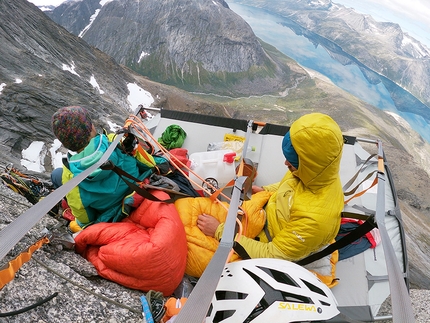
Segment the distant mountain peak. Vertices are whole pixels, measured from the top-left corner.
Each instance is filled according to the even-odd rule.
[[[320,36],[332,42],[341,48],[346,53],[356,58],[361,64],[396,83],[416,97],[426,106],[430,106],[430,63],[429,56],[430,50],[424,45],[403,31],[399,24],[390,22],[378,22],[369,15],[358,14],[353,8],[347,8],[342,5],[333,3],[329,0],[315,1],[315,6],[311,6],[312,0],[285,0],[281,1],[261,0],[231,0],[233,2],[264,9],[288,18],[303,28]],[[420,112],[428,120],[430,116],[430,111],[426,108]]]
[[[72,33],[81,37],[87,42],[113,57],[116,61],[153,80],[181,87],[187,90],[202,92],[217,92],[246,95],[252,93],[281,92],[296,79],[287,65],[268,55],[248,24],[230,9],[224,0],[191,0],[148,0],[144,1],[124,0],[114,0],[102,3],[96,0],[84,0],[79,2],[70,2],[57,7],[49,16]]]

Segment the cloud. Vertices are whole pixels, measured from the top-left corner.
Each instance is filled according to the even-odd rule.
[[[403,16],[405,15],[412,19],[422,21],[428,24],[430,21],[430,3],[426,0],[410,0],[406,1],[402,0],[391,0],[377,1],[373,0],[373,2],[378,2],[381,4]]]

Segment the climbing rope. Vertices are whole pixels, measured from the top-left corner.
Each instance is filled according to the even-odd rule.
[[[123,304],[105,296],[97,293],[77,283],[60,273],[51,268],[35,257],[31,258],[42,267],[43,267],[52,273],[68,282],[78,288],[88,293],[109,303],[128,310],[134,313],[141,315],[141,310],[138,310],[129,306]]]
[[[156,144],[159,149],[163,154],[169,161],[179,172],[186,177],[194,184],[203,190],[210,197],[212,193],[210,189],[215,192],[219,189],[210,183],[206,181],[181,161],[173,156],[165,147],[161,145],[151,133],[150,131],[144,124],[140,118],[132,114],[125,123],[125,124],[130,126],[141,138],[149,138]],[[189,172],[193,173],[197,178],[206,184],[207,188],[191,180],[188,175],[182,170],[185,169]],[[220,191],[220,195],[224,197],[228,201],[230,201],[230,197]],[[227,210],[227,206],[222,206],[225,207]]]
[[[140,138],[152,140],[163,154],[175,168],[177,170],[194,184],[202,189],[214,201],[219,203],[228,213],[228,206],[221,202],[218,198],[219,195],[223,196],[228,202],[231,202],[231,198],[222,192],[223,190],[215,187],[197,174],[180,160],[176,158],[162,145],[158,142],[145,125],[140,118],[135,115],[131,115],[126,121],[125,124],[134,130]],[[247,215],[244,209],[240,205],[239,209],[244,220],[244,226],[239,219],[235,219],[238,225],[238,232],[235,240],[240,239],[241,235],[246,232],[248,221]],[[198,178],[203,182],[207,184],[207,188],[203,187],[190,179],[183,169],[193,173]],[[239,175],[243,174],[244,166],[243,162],[241,162],[238,168]],[[228,257],[229,261],[234,252],[232,249]],[[214,193],[213,193],[208,189],[212,189]]]
[[[58,295],[58,292],[56,292],[54,293],[48,297],[37,302],[36,303],[21,309],[14,311],[4,313],[0,313],[0,317],[7,317],[16,315],[24,313],[39,306],[40,306],[49,301]]]

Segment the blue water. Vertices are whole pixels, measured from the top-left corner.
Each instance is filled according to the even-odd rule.
[[[359,63],[352,57],[343,52],[340,48],[317,35],[307,32],[288,19],[261,9],[233,3],[228,3],[231,9],[240,16],[250,25],[257,37],[274,46],[280,51],[298,62],[303,67],[314,70],[324,75],[331,80],[334,84],[364,101],[378,108],[396,113],[406,120],[426,141],[430,142],[430,126],[423,117],[417,114],[411,113],[411,100],[422,112],[427,108],[405,91],[401,91],[404,97],[400,100],[397,92],[397,103],[394,102],[386,85],[392,90],[396,85],[390,81],[368,70],[366,74],[372,77],[367,79],[362,71],[367,69],[363,66],[359,67]],[[327,50],[324,46],[325,44],[329,50]],[[308,37],[303,36],[304,32]]]

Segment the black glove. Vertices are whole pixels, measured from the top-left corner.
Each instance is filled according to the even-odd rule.
[[[124,152],[131,155],[135,148],[138,143],[138,139],[132,134],[131,133],[127,133],[121,142],[122,146]]]

